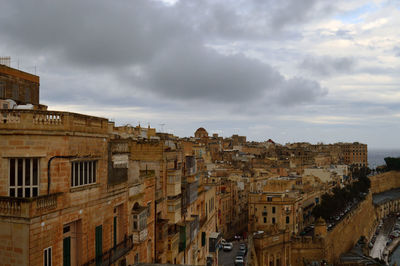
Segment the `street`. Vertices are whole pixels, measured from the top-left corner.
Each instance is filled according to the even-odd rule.
[[[248,243],[245,241],[232,241],[233,245],[233,249],[230,251],[223,251],[223,249],[222,248],[219,252],[218,261],[218,265],[221,266],[233,266],[236,264],[234,263],[237,252],[238,252],[240,243]],[[246,253],[245,260],[246,262],[247,255]]]
[[[379,233],[376,238],[376,240],[373,247],[370,252],[370,256],[374,258],[382,258],[382,255],[386,245],[388,239],[388,235],[391,231],[396,219],[395,217],[389,217],[383,221],[383,225]]]

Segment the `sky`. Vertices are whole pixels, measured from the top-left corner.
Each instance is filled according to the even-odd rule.
[[[180,137],[193,136],[196,128],[203,127],[209,132],[227,137],[236,134],[247,136],[248,140],[261,141],[272,139],[277,143],[297,142],[326,143],[359,141],[368,144],[370,148],[399,148],[400,116],[400,0],[339,0],[335,1],[317,0],[251,0],[70,0],[0,0],[0,56],[12,56],[11,66],[41,76],[40,93],[41,103],[49,106],[49,110],[76,112],[108,118],[118,125],[138,125],[155,127],[159,131],[172,133]]]

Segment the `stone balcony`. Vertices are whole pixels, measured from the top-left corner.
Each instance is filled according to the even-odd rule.
[[[4,197],[0,197],[0,215],[4,217],[27,218],[31,218],[39,216],[53,211],[60,207],[60,204],[58,204],[59,196],[63,193],[55,193],[48,195],[44,195],[32,198],[24,198]]]
[[[6,129],[7,130],[41,131],[64,132],[66,131],[87,133],[104,134],[108,134],[108,119],[90,116],[75,113],[52,111],[30,110],[6,109],[0,109],[0,130]]]

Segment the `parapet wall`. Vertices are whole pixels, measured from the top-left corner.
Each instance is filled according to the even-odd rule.
[[[341,254],[347,252],[352,249],[361,236],[365,236],[367,237],[372,233],[376,221],[374,209],[372,203],[372,197],[370,192],[364,201],[363,201],[354,209],[350,212],[323,238],[317,238],[311,239],[310,237],[292,238],[292,257],[291,259],[292,265],[299,265],[299,263],[325,260],[331,263],[337,263]]]
[[[400,171],[392,171],[373,176],[370,177],[371,183],[371,193],[374,194],[379,193],[396,188],[400,187]]]
[[[369,237],[374,229],[374,226],[376,222],[376,217],[373,205],[372,204],[372,195],[370,192],[364,201],[361,202],[357,208],[347,214],[342,221],[335,226],[327,235],[325,244],[326,254],[326,258],[330,261],[337,262],[341,254],[347,252],[352,249],[361,236]]]

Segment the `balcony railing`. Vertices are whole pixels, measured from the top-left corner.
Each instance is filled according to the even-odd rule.
[[[0,129],[31,130],[41,130],[64,131],[107,134],[108,130],[108,119],[84,115],[75,113],[52,111],[30,110],[18,110],[2,109],[0,112]]]
[[[32,198],[24,198],[4,197],[0,197],[0,215],[4,216],[13,217],[17,217],[28,218],[46,213],[47,212],[57,209],[57,198],[62,193],[54,193],[56,194],[45,195]]]
[[[102,254],[102,255],[92,259],[84,264],[83,263],[84,266],[99,265],[110,265],[127,254],[133,247],[133,239],[132,235],[128,237],[123,238],[125,239],[124,240],[112,248]]]

